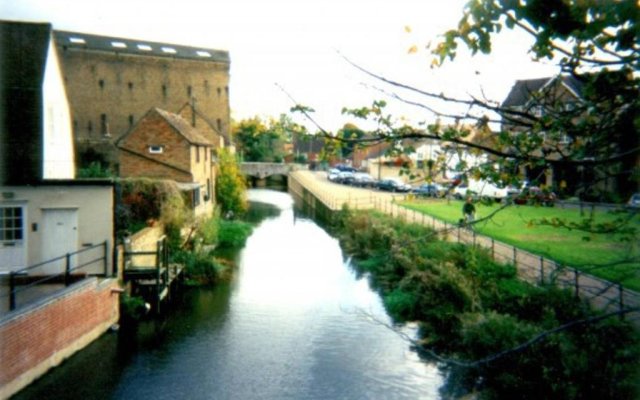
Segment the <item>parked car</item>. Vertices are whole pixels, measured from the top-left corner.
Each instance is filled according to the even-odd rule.
[[[477,197],[477,193],[476,193],[471,190],[470,189],[467,184],[463,183],[462,183],[458,185],[454,187],[453,186],[452,193],[453,197],[457,199],[462,199],[467,197],[468,196]]]
[[[630,207],[636,208],[640,208],[640,193],[634,193],[630,198],[627,204]]]
[[[411,186],[405,183],[399,178],[385,178],[378,182],[378,189],[387,191],[396,192],[408,192],[411,190]]]
[[[439,184],[431,183],[426,183],[428,184],[423,184],[417,187],[412,189],[412,194],[413,192],[416,196],[423,197],[443,197],[446,193],[446,189]]]
[[[335,182],[337,179],[339,175],[340,171],[337,169],[330,169],[328,172],[327,177],[329,181]]]
[[[367,173],[363,173],[359,172],[354,174],[354,178],[353,183],[354,186],[363,187],[374,187],[376,183],[374,179]]]
[[[349,171],[342,171],[338,173],[338,178],[337,176],[336,182],[344,184],[352,184],[354,181],[354,173]]]
[[[354,173],[358,171],[354,168],[350,166],[342,164],[338,164],[334,166],[336,167],[334,168],[342,172],[350,172]]]

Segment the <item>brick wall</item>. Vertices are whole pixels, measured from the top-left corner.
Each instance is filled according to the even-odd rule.
[[[27,385],[97,338],[113,324],[117,322],[119,317],[119,304],[118,283],[116,279],[99,280],[95,278],[85,280],[65,289],[62,295],[46,299],[22,310],[8,315],[0,320],[0,399],[7,398]]]

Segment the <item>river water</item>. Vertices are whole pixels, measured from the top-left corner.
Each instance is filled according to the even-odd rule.
[[[365,278],[357,278],[336,241],[312,220],[301,215],[288,194],[269,190],[251,190],[252,217],[261,220],[245,247],[237,256],[238,269],[232,282],[214,287],[188,290],[176,299],[164,319],[141,323],[136,330],[108,333],[19,394],[16,399],[242,399],[437,399],[443,379],[436,366],[422,362],[408,344],[395,333],[375,321],[390,323],[377,294],[371,290]]]

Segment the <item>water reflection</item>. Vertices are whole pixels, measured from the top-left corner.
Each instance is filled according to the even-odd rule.
[[[442,380],[436,367],[421,362],[406,342],[389,330],[362,317],[360,309],[384,322],[389,322],[378,296],[370,290],[366,280],[357,278],[345,260],[337,241],[311,220],[297,213],[288,194],[264,190],[254,190],[249,193],[255,218],[262,221],[238,256],[239,269],[232,283],[211,289],[193,289],[177,300],[165,321],[144,324],[135,332],[122,332],[120,336],[107,335],[23,393],[21,398],[34,398],[195,399],[437,399]],[[65,391],[52,392],[51,387],[66,387]],[[83,374],[102,378],[89,379]],[[82,394],[74,395],[82,387]]]

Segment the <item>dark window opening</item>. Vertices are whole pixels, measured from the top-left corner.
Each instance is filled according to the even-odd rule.
[[[128,89],[131,90],[132,90],[134,85],[133,84],[132,82],[128,82]]]
[[[217,95],[220,96],[221,94],[222,89],[219,87],[217,89]]]
[[[165,99],[167,96],[167,87],[166,85],[162,85],[162,94]]]
[[[199,146],[195,146],[196,154],[196,163],[199,163],[200,159],[200,150]]]
[[[229,87],[227,86],[226,85],[225,90],[226,95],[230,94],[229,93]]]
[[[217,126],[218,131],[221,131],[222,129],[222,123],[221,119],[217,118],[219,119],[216,120]]]
[[[134,117],[133,115],[129,115],[128,119],[129,125],[129,127],[132,127],[134,123]]]
[[[93,128],[91,120],[90,122],[89,120],[87,128],[89,133],[92,133]]]
[[[100,89],[104,89],[105,83],[103,79],[100,79],[99,81],[99,85]]]
[[[192,88],[191,86],[187,86],[187,94],[190,98],[192,94]]]
[[[107,115],[105,114],[101,114],[100,120],[101,128],[101,134],[106,135],[108,134],[108,128]]]

